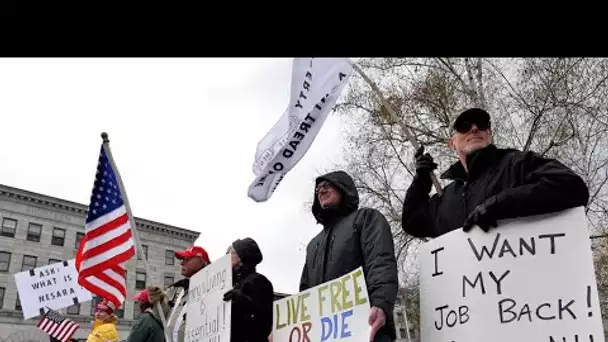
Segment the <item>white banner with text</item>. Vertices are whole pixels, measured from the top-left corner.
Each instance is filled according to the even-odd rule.
[[[273,342],[321,342],[343,340],[369,342],[370,327],[368,321],[370,306],[364,272],[361,266],[359,268],[341,277],[293,295],[274,302],[273,317]]]
[[[419,251],[421,266],[420,286],[421,326],[421,342],[503,342],[524,341],[567,342],[605,342],[586,217],[583,207],[579,207],[558,213],[498,222],[499,226],[487,233],[475,226],[468,234],[459,229],[421,245]]]
[[[75,259],[69,260],[21,272],[14,275],[22,308],[24,319],[29,319],[44,314],[46,308],[57,310],[63,309],[92,299],[92,294],[78,284],[78,273],[75,267]]]
[[[227,254],[204,268],[190,278],[187,302],[187,314],[184,342],[230,342],[231,318],[231,303],[223,301],[223,297],[226,292],[232,289],[232,270],[230,256],[231,255]]]

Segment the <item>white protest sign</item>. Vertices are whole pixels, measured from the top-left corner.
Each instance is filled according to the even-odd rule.
[[[475,226],[468,234],[459,229],[422,245],[419,250],[421,265],[420,293],[421,309],[421,342],[509,342],[518,341],[571,342],[604,342],[601,314],[584,208],[580,207],[559,213],[499,222],[499,227],[487,233]]]
[[[274,302],[273,315],[273,342],[321,342],[347,339],[351,341],[369,342],[370,328],[368,321],[370,306],[363,268],[359,268],[341,277],[293,295]]]
[[[59,310],[79,303],[88,301],[92,299],[91,293],[78,284],[78,273],[75,267],[75,259],[61,262],[18,273],[14,275],[22,308],[24,319],[28,319],[39,315],[44,314],[46,306],[54,310]]]
[[[187,310],[185,334],[184,342],[230,342],[231,318],[231,306],[230,302],[224,302],[223,297],[226,292],[232,289],[232,271],[230,255],[228,254],[210,264],[195,274],[190,279],[187,302]]]

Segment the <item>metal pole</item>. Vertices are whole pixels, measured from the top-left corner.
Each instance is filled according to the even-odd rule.
[[[401,121],[388,101],[385,98],[381,91],[374,81],[369,78],[361,68],[354,62],[348,59],[349,62],[357,73],[359,73],[364,80],[369,84],[373,91],[380,100],[383,106],[384,106],[394,122],[397,122],[400,126],[403,133],[413,146],[417,150],[420,146],[415,137],[402,119]],[[434,172],[433,171],[430,175],[433,183],[439,196],[443,195],[441,185],[438,180]]]
[[[141,254],[147,276],[151,279],[151,283],[154,283],[150,268],[142,248],[134,217],[132,214],[125,189],[110,150],[108,134],[104,131],[101,135],[103,142],[103,147],[109,162],[115,172],[118,185],[121,192],[122,198],[125,205],[128,217],[131,223],[131,227],[136,245],[136,254]],[[166,342],[170,342],[169,335],[167,329],[167,325],[163,310],[161,305],[157,302],[156,306],[164,329]]]

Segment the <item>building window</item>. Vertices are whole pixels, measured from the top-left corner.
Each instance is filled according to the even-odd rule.
[[[404,328],[400,328],[399,331],[399,332],[401,339],[406,339],[407,337],[406,330]]]
[[[53,230],[52,234],[51,245],[60,246],[64,246],[65,238],[65,233],[66,233],[65,229],[59,228],[54,227]]]
[[[4,218],[2,222],[2,228],[0,232],[0,235],[7,237],[14,237],[17,225],[17,220],[8,218]]]
[[[20,300],[18,293],[17,296],[15,306],[15,310],[17,311],[21,311],[22,309],[22,308]]]
[[[165,276],[164,279],[164,288],[167,288],[172,285],[175,281],[173,276]]]
[[[4,287],[0,287],[0,309],[3,308],[4,299],[5,293],[5,289]]]
[[[141,313],[139,306],[137,302],[134,302],[133,309],[133,319],[137,319]]]
[[[29,270],[37,268],[36,267],[37,262],[37,258],[36,256],[24,255],[23,258],[21,271]]]
[[[26,240],[36,242],[40,242],[41,231],[42,229],[42,225],[34,223],[29,223]]]
[[[49,265],[62,262],[62,260],[50,258],[48,264]]]
[[[145,260],[148,260],[148,245],[141,245],[143,254],[144,254]],[[138,260],[142,260],[140,255],[139,252],[137,256]]]
[[[96,308],[96,307],[102,300],[102,298],[98,296],[94,296],[91,302],[91,310],[90,315],[93,316],[94,316]]]
[[[397,322],[401,324],[405,324],[405,318],[403,313],[401,312],[397,312]]]
[[[175,261],[175,255],[174,251],[168,250],[166,250],[165,261],[165,265],[174,265]]]
[[[115,315],[119,318],[124,318],[124,302],[122,307],[121,305],[121,308],[116,309],[114,312]]]
[[[78,250],[82,239],[84,237],[84,233],[76,233],[75,248],[77,250]]]
[[[0,272],[8,272],[10,267],[11,255],[11,253],[7,252],[0,252]]]
[[[79,315],[80,313],[80,302],[79,304],[75,304],[68,307],[67,310],[67,314],[72,315]]]
[[[136,279],[135,288],[138,289],[145,289],[146,287],[146,274],[143,272],[136,272]]]

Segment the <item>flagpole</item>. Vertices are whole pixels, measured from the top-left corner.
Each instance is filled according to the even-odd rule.
[[[136,253],[141,255],[144,266],[147,276],[151,279],[151,283],[154,283],[151,271],[146,257],[143,251],[140,240],[134,217],[132,214],[131,209],[123,183],[118,170],[112,156],[111,150],[109,146],[109,140],[107,132],[102,132],[101,135],[103,142],[103,147],[109,162],[116,175],[116,180],[118,184],[121,194],[132,229],[134,238],[136,245]],[[162,307],[159,303],[156,303],[157,308],[165,333],[166,341],[170,342],[166,321]]]
[[[356,63],[349,59],[347,59],[354,69],[369,85],[373,91],[380,100],[382,104],[386,109],[390,116],[393,122],[397,122],[400,126],[403,133],[410,142],[416,151],[420,146],[415,137],[410,130],[403,120],[400,120],[393,108],[388,102],[379,88],[374,81],[369,78],[365,73]],[[438,180],[434,172],[431,172],[430,176],[433,183],[437,191],[440,196],[442,195],[442,190],[441,185]]]

